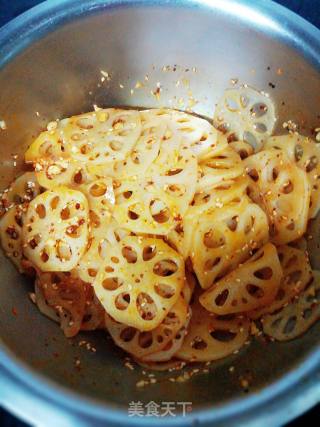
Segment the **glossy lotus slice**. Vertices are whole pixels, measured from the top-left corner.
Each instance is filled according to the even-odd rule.
[[[111,178],[102,178],[83,185],[79,187],[79,190],[84,193],[88,201],[90,211],[102,221],[109,221],[115,204],[115,198],[113,186],[113,182]]]
[[[184,325],[175,333],[173,337],[160,351],[150,354],[140,359],[144,362],[166,362],[172,359],[182,346],[190,321],[192,313],[189,307],[187,318]]]
[[[25,154],[25,159],[26,163],[35,163],[41,159],[49,159],[57,160],[62,157],[65,157],[63,142],[60,136],[59,131],[56,130],[52,131],[45,131],[40,133],[40,134],[31,145],[30,145]]]
[[[264,333],[277,340],[278,341],[287,341],[296,338],[306,332],[320,317],[320,272],[314,271],[314,279],[307,289],[300,294],[299,297],[280,311],[274,314],[267,315],[262,319],[263,329]]]
[[[119,224],[123,224],[124,227],[136,233],[153,234],[166,235],[175,225],[173,213],[173,208],[168,197],[162,193],[159,195],[155,190],[154,186],[143,181],[123,180],[115,190],[115,200],[114,217]]]
[[[150,110],[150,114],[146,111],[140,113],[141,123],[141,133],[134,146],[131,151],[123,161],[116,162],[113,167],[111,173],[116,179],[126,178],[134,176],[142,176],[148,168],[157,157],[159,153],[162,139],[163,140],[167,127],[166,123],[157,116],[155,116]]]
[[[81,165],[80,163],[67,158],[62,158],[55,160],[42,158],[35,165],[35,171],[38,182],[44,189],[55,189],[58,185],[67,186],[77,189],[86,183],[94,181],[97,177],[96,175],[88,171],[88,169],[85,165]]]
[[[198,167],[196,158],[189,149],[184,149],[179,153],[172,152],[165,162],[166,163],[160,163],[158,158],[147,171],[147,180],[149,183],[150,191],[154,191],[155,194],[168,198],[172,207],[172,212],[174,216],[179,215],[183,216],[193,198],[195,191]]]
[[[101,236],[100,238],[94,236],[89,238],[89,241],[86,250],[84,254],[80,259],[75,269],[80,278],[86,282],[93,283],[102,263],[107,255],[112,249],[106,238]]]
[[[169,109],[154,109],[150,110],[145,110],[141,112],[142,120],[144,120],[144,115],[150,116],[154,116],[162,121],[166,123],[167,128],[164,136],[162,145],[167,147],[170,151],[173,145],[175,149],[178,149],[180,144],[190,149],[199,161],[212,150],[214,150],[217,144],[217,130],[206,120],[180,111]]]
[[[269,217],[271,238],[273,242],[277,245],[285,244],[301,237],[306,230],[310,198],[310,187],[306,173],[290,162],[286,155],[279,150],[272,149],[268,149],[251,156],[245,160],[246,170],[252,181],[252,193],[253,197],[267,212]]]
[[[69,189],[61,186],[53,190],[47,191],[37,196],[29,205],[23,227],[24,255],[42,271],[68,271],[74,268],[85,251],[88,239],[88,204],[86,198],[81,192]]]
[[[175,356],[180,359],[192,362],[202,362],[211,361],[223,358],[233,353],[241,348],[247,340],[249,335],[249,322],[244,318],[234,316],[232,319],[224,320],[217,318],[202,307],[197,300],[191,307],[192,311],[192,315],[188,330],[182,346]]]
[[[244,198],[241,202],[228,205],[211,213],[204,214],[199,218],[194,230],[191,247],[192,247],[191,256],[193,267],[202,288],[206,289],[210,287],[217,279],[238,266],[238,264],[246,260],[252,254],[252,250],[261,247],[268,239],[268,225],[266,215],[258,205],[248,202],[248,198]]]
[[[245,173],[243,165],[240,157],[232,148],[227,145],[221,153],[214,152],[211,157],[207,158],[203,163],[199,164],[198,178],[197,182],[196,191],[198,192],[206,190],[223,183],[236,178],[242,175]]]
[[[22,272],[21,264],[22,254],[22,228],[24,217],[24,212],[21,206],[17,205],[10,208],[3,216],[0,221],[0,234],[1,244],[5,255],[9,257],[19,270]]]
[[[278,253],[283,273],[279,288],[274,300],[271,304],[266,304],[266,306],[254,311],[250,313],[250,317],[256,319],[262,316],[263,314],[272,313],[283,307],[303,291],[312,279],[312,272],[307,253],[306,252],[290,246],[284,245],[277,248]]]
[[[311,198],[310,203],[309,218],[314,218],[319,211],[320,207],[320,149],[319,144],[316,144],[312,139],[296,134],[287,134],[289,135],[272,137],[266,141],[265,148],[273,148],[283,150],[287,155],[291,161],[295,162],[297,166],[306,172],[311,188]]]
[[[141,129],[141,125],[139,112],[134,110],[125,110],[110,108],[67,118],[61,121],[59,126],[66,153],[75,160],[94,165],[98,165],[123,160],[135,145],[140,135]]]
[[[236,89],[227,89],[216,107],[214,117],[214,124],[218,129],[228,133],[229,135],[238,140],[245,141],[251,145],[255,151],[259,150],[262,146],[263,142],[272,134],[276,120],[274,104],[269,97],[264,93],[247,86],[243,86]]]
[[[197,163],[194,157],[185,151],[183,154],[171,159],[166,165],[162,165],[154,163],[148,171],[148,176],[140,180],[129,179],[123,180],[115,190],[116,204],[114,212],[114,216],[118,223],[123,225],[130,230],[137,233],[165,235],[180,222],[189,205],[194,195],[197,170]]]
[[[203,214],[222,208],[225,204],[240,202],[242,197],[246,196],[246,190],[249,183],[249,178],[246,176],[242,176],[237,179],[228,181],[217,185],[206,191],[202,191],[195,193],[194,197],[182,221],[177,223],[177,224],[170,232],[167,237],[168,241],[172,247],[176,250],[186,259],[190,256],[192,241],[195,225]]]
[[[278,291],[282,275],[282,270],[276,248],[272,244],[268,243],[263,247],[246,262],[242,265],[217,282],[209,289],[200,296],[199,301],[207,310],[216,314],[221,315],[237,313],[249,311],[271,303],[274,299]]]
[[[75,269],[80,278],[86,282],[93,283],[94,280],[99,270],[101,265],[108,254],[112,252],[113,245],[118,243],[122,239],[130,234],[130,232],[122,228],[114,220],[100,221],[101,218],[95,217],[97,216],[92,217],[92,212],[89,213],[90,219],[90,224],[91,226],[90,235],[85,253],[80,259]]]
[[[140,359],[163,350],[171,340],[175,337],[186,322],[188,313],[188,308],[186,303],[181,296],[167,314],[163,320],[155,329],[148,331],[140,331],[133,327],[118,322],[106,313],[105,320],[105,324],[107,329],[115,343],[117,345],[127,352]]]
[[[0,201],[0,214],[5,212],[13,206],[16,205],[30,202],[40,191],[40,187],[37,181],[36,176],[34,172],[26,172],[14,180],[6,190],[2,193]]]
[[[94,282],[94,288],[97,296],[108,314],[117,321],[144,331],[152,330],[159,325],[176,302],[184,284],[184,265],[182,257],[160,239],[136,237],[127,237],[112,247],[112,252],[107,255]]]

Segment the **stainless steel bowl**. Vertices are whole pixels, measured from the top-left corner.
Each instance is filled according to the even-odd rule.
[[[197,0],[166,1],[138,0],[57,0],[43,3],[15,20],[0,30],[0,118],[7,122],[7,130],[0,133],[1,149],[1,182],[3,187],[18,174],[24,149],[49,120],[91,109],[93,104],[147,106],[174,105],[181,98],[188,99],[188,79],[193,97],[199,102],[193,107],[197,113],[210,116],[215,103],[232,77],[269,92],[277,105],[279,122],[289,119],[302,123],[304,133],[319,124],[320,86],[320,32],[300,18],[270,1]],[[165,422],[162,418],[130,418],[127,413],[129,401],[179,402],[192,401],[193,411],[187,416],[167,417],[165,425],[232,425],[269,426],[282,424],[318,402],[320,394],[320,355],[318,326],[313,327],[304,337],[288,343],[250,344],[236,357],[216,363],[208,375],[196,375],[188,382],[175,384],[164,380],[169,374],[159,374],[159,382],[141,390],[135,386],[142,376],[141,369],[130,371],[123,364],[122,353],[114,348],[103,333],[85,334],[72,340],[66,340],[57,326],[40,314],[27,297],[30,286],[15,270],[5,257],[1,256],[0,317],[1,347],[0,351],[1,377],[0,398],[3,405],[31,423],[64,426],[101,425],[138,425],[156,426]],[[251,374],[251,389],[246,395],[240,385],[239,376]],[[98,349],[95,354],[78,345],[81,338],[89,341]],[[159,102],[151,93],[158,81],[163,89]],[[102,69],[112,75],[111,81],[100,82]],[[129,92],[137,81],[143,81],[146,87]],[[75,368],[75,357],[81,360],[80,370]],[[14,154],[19,154],[18,163],[14,168]],[[233,375],[228,371],[231,364],[235,367]],[[163,67],[170,65],[170,71],[164,71]]]

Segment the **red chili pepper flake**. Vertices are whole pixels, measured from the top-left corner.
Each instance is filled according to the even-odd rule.
[[[18,314],[17,309],[14,307],[12,307],[12,314],[15,316],[19,315]]]

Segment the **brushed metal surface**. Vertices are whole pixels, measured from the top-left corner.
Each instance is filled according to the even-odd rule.
[[[196,113],[210,117],[215,103],[232,78],[269,92],[276,105],[279,118],[278,132],[282,131],[282,121],[290,119],[303,124],[302,132],[306,133],[319,124],[320,86],[320,32],[301,19],[268,1],[126,1],[48,1],[0,30],[0,118],[6,121],[7,130],[0,133],[0,179],[2,188],[19,173],[23,152],[34,136],[51,120],[92,109],[93,103],[101,106],[120,105],[154,107],[161,105],[183,108],[191,96],[197,101],[193,109]],[[186,418],[178,417],[165,420],[167,425],[190,425],[195,422],[208,425],[279,425],[316,403],[320,395],[318,376],[320,355],[318,326],[313,327],[303,338],[284,344],[269,344],[253,343],[234,357],[215,363],[209,375],[199,375],[182,384],[165,381],[171,374],[160,374],[158,383],[142,390],[136,388],[136,383],[143,376],[139,368],[132,372],[123,366],[123,353],[116,349],[103,333],[85,334],[67,341],[57,326],[40,314],[27,297],[30,284],[26,283],[1,254],[0,261],[1,281],[0,296],[1,375],[6,386],[0,392],[0,401],[30,421],[39,421],[48,413],[48,424],[74,425],[75,416],[79,426],[102,423],[159,425],[162,420],[127,418],[127,409],[129,401],[193,401],[193,413]],[[249,372],[252,377],[250,392],[245,394],[238,379]],[[84,338],[97,348],[95,355],[77,344]],[[152,93],[159,81],[162,89],[160,101]],[[111,74],[111,81],[101,82],[101,69]],[[19,154],[18,166],[13,168],[13,154]],[[81,369],[75,369],[75,358],[81,359]],[[144,88],[135,89],[136,81],[143,82]],[[36,410],[29,410],[30,402],[37,402]],[[235,367],[234,375],[228,371],[231,365]],[[170,71],[163,71],[164,66],[171,66]],[[14,306],[17,316],[11,314]]]

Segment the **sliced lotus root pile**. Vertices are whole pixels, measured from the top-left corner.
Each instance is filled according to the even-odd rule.
[[[124,160],[115,163],[112,168],[111,175],[118,179],[144,175],[148,168],[157,157],[159,153],[161,145],[161,142],[165,136],[167,128],[166,123],[157,116],[152,111],[145,111],[140,113],[141,123],[141,133],[131,151]]]
[[[221,153],[213,153],[211,157],[207,158],[204,162],[200,163],[198,169],[198,177],[196,191],[199,192],[207,190],[213,187],[241,176],[245,173],[243,165],[240,156],[227,144]]]
[[[134,110],[126,110],[110,108],[67,118],[61,121],[59,125],[65,151],[71,158],[85,164],[98,165],[120,161],[125,159],[136,143],[141,133],[141,124],[139,112]]]
[[[249,181],[246,176],[242,176],[237,179],[218,184],[209,190],[195,193],[194,197],[189,207],[187,212],[184,216],[182,224],[178,224],[170,233],[168,237],[169,241],[175,245],[180,253],[187,259],[190,254],[195,225],[203,214],[215,211],[230,203],[239,203],[246,194],[246,191]]]
[[[274,105],[268,95],[264,93],[247,86],[243,86],[239,88],[229,89],[225,91],[215,110],[214,119],[214,125],[220,130],[224,132],[228,135],[230,140],[238,140],[247,142],[253,147],[254,151],[258,151],[262,147],[263,143],[272,133],[276,120],[275,110]]]
[[[207,289],[217,280],[250,257],[252,251],[262,246],[268,239],[268,224],[266,215],[258,205],[249,202],[244,196],[242,202],[227,205],[211,213],[203,214],[198,220],[193,233],[191,258],[194,270],[202,288]]]
[[[35,171],[39,184],[46,189],[54,189],[58,186],[68,186],[74,189],[79,189],[85,184],[93,181],[100,177],[100,175],[95,174],[94,171],[89,171],[89,168],[85,165],[68,158],[62,158],[57,160],[43,160],[35,165]]]
[[[159,162],[158,159],[151,165],[147,172],[146,180],[149,185],[149,191],[151,191],[160,198],[167,198],[172,208],[172,214],[175,216],[180,215],[182,216],[187,210],[194,196],[196,185],[198,169],[197,161],[195,157],[189,149],[185,148],[179,153],[171,152],[165,163]]]
[[[41,132],[39,136],[35,140],[29,147],[25,153],[25,162],[34,164],[42,160],[46,160],[50,159],[55,160],[65,157],[65,151],[62,140],[60,134],[59,130],[54,130],[48,131]]]
[[[247,173],[251,179],[253,184],[253,193],[257,194],[255,189],[258,189],[260,201],[255,196],[254,199],[262,205],[268,213],[270,225],[271,240],[277,245],[286,244],[299,238],[305,233],[307,224],[310,198],[310,186],[305,172],[289,161],[285,153],[275,149],[268,149],[260,152],[248,158],[244,161]]]
[[[156,362],[160,363],[167,362],[172,359],[182,346],[185,336],[187,333],[188,328],[192,314],[191,310],[189,307],[187,318],[184,325],[175,333],[173,337],[163,348],[163,349],[159,351],[146,356],[141,359],[144,362]]]
[[[92,213],[96,219],[101,222],[105,221],[109,222],[111,218],[111,212],[113,211],[115,203],[115,198],[113,186],[113,182],[111,178],[102,178],[83,185],[79,187],[79,190],[83,192],[87,199],[88,200],[89,208]]]
[[[305,289],[312,279],[312,272],[308,256],[306,252],[290,246],[284,245],[277,248],[278,254],[283,272],[283,274],[278,291],[273,302],[261,308],[250,313],[250,317],[256,319],[265,314],[272,313],[283,307],[290,302]]]
[[[6,256],[9,257],[19,270],[21,273],[22,271],[21,262],[23,254],[22,247],[22,228],[25,214],[23,209],[19,204],[10,208],[3,216],[0,221],[0,234],[1,244],[3,249]]]
[[[80,192],[61,186],[53,190],[47,191],[39,195],[34,199],[30,203],[27,211],[23,227],[23,248],[25,256],[31,261],[43,272],[50,271],[70,271],[75,267],[83,254],[86,248],[88,240],[88,204],[84,195]]]
[[[166,131],[162,141],[162,148],[164,152],[160,157],[162,161],[164,153],[172,152],[179,149],[180,144],[184,147],[188,147],[193,153],[199,161],[210,152],[216,148],[218,134],[215,128],[206,120],[180,111],[169,109],[153,109],[151,110],[141,111],[141,118],[142,122],[152,116],[166,123]]]
[[[112,247],[109,243],[106,238],[99,238],[91,236],[88,243],[86,250],[84,254],[80,259],[75,269],[80,278],[86,282],[93,283],[103,261],[109,252],[110,253],[112,251]]]
[[[280,311],[273,314],[266,315],[262,319],[263,329],[264,333],[278,341],[287,341],[296,338],[306,332],[320,317],[320,271],[313,271],[314,278],[311,284],[290,304],[285,307]]]
[[[184,263],[181,256],[160,239],[137,237],[126,237],[112,247],[112,252],[107,255],[94,281],[94,288],[97,296],[108,314],[115,320],[143,331],[150,331],[159,325],[176,302],[184,284]]]
[[[25,159],[26,163],[32,163],[35,169],[35,172],[38,183],[44,188],[51,189],[58,185],[71,185],[78,180],[80,175],[84,176],[85,166],[81,167],[78,162],[74,161],[65,151],[65,148],[59,130],[55,129],[56,130],[42,132],[34,142],[29,147],[25,154]],[[84,170],[80,172],[82,168]]]
[[[36,176],[34,172],[25,172],[24,174],[15,179],[7,189],[2,193],[0,201],[0,215],[5,213],[9,209],[15,205],[23,204],[28,203],[35,197],[40,193],[40,186],[37,181]]]
[[[289,135],[271,137],[266,141],[265,148],[272,148],[282,150],[285,152],[291,161],[296,163],[297,166],[306,172],[311,188],[311,194],[309,214],[309,218],[314,218],[319,211],[320,207],[320,149],[319,145],[315,143],[312,139],[296,134],[287,134]]]
[[[59,273],[53,272],[51,273],[41,273],[38,277],[36,283],[36,289],[42,293],[43,298],[39,297],[40,293],[35,299],[42,312],[54,320],[56,319],[52,311],[53,309],[59,319],[60,325],[64,333],[68,337],[74,336],[80,331],[86,311],[86,307],[88,299],[88,291],[92,295],[90,290],[91,286],[67,273]],[[48,313],[48,306],[51,310]]]
[[[207,310],[218,315],[223,315],[250,311],[266,305],[272,303],[277,294],[282,276],[282,270],[277,252],[276,247],[269,243],[264,246],[246,262],[237,268],[217,282],[209,289],[200,296],[199,301]]]
[[[162,351],[172,340],[186,323],[188,314],[188,308],[187,304],[181,296],[169,311],[161,323],[155,328],[149,331],[141,331],[131,326],[117,322],[110,316],[106,313],[105,320],[105,325],[116,345],[137,358],[142,359],[152,354],[156,354]]]
[[[93,283],[102,263],[108,254],[112,252],[113,245],[116,245],[123,238],[130,235],[130,232],[120,227],[118,223],[113,218],[108,222],[101,222],[95,216],[91,222],[90,234],[86,251],[79,261],[78,264],[74,270],[82,280],[89,283]],[[91,219],[92,215],[90,215]]]
[[[242,316],[235,316],[227,320],[218,318],[204,309],[197,300],[191,307],[192,311],[192,315],[188,330],[181,348],[174,356],[180,359],[191,362],[205,362],[220,359],[230,355],[241,348],[247,340],[249,335],[249,321]]]
[[[181,220],[189,205],[194,195],[197,170],[197,164],[195,158],[186,152],[176,158],[173,157],[171,162],[165,165],[153,164],[152,168],[148,170],[148,176],[140,180],[129,179],[123,180],[115,190],[116,204],[114,212],[114,216],[118,223],[130,230],[137,233],[164,235],[168,234]]]
[[[170,203],[169,197],[163,194],[158,194],[155,190],[154,186],[143,181],[123,180],[119,186],[115,190],[115,198],[116,202],[113,215],[117,222],[129,230],[135,233],[153,234],[166,235],[175,226],[174,211],[174,207]]]

